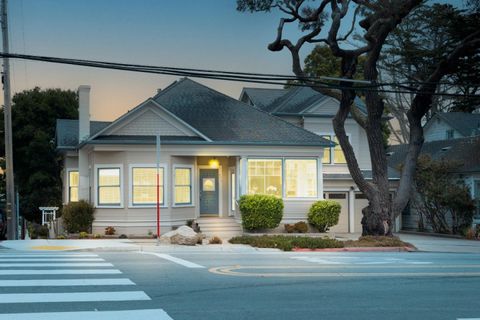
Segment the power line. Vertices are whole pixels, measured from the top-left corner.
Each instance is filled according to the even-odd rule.
[[[381,93],[401,93],[410,94],[415,93],[418,89],[396,83],[377,83],[347,86],[339,84],[333,84],[329,82],[321,81],[325,77],[313,77],[299,78],[295,76],[287,75],[237,72],[229,71],[172,67],[130,64],[109,62],[103,61],[75,59],[43,56],[27,55],[11,53],[0,53],[0,57],[30,60],[44,62],[72,65],[145,73],[181,76],[199,78],[219,80],[236,81],[284,86],[286,81],[291,81],[288,85],[303,87],[312,87],[328,89],[350,89],[364,92],[373,91]],[[432,93],[438,96],[461,97],[469,97],[480,98],[480,95],[470,94],[448,93],[439,93]],[[399,87],[407,90],[402,90],[384,89],[384,87]],[[338,80],[341,84],[343,80],[340,77]]]

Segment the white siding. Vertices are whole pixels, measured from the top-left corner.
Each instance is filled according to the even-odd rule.
[[[348,134],[360,167],[363,170],[370,170],[371,168],[370,157],[367,139],[365,131],[352,119],[347,119],[345,123],[345,129]],[[334,136],[334,132],[331,118],[305,117],[304,122],[304,128],[314,133],[321,135],[329,134]],[[335,165],[323,164],[324,172],[348,172],[348,169],[346,165],[339,164]]]
[[[455,130],[449,125],[442,120],[437,117],[435,117],[425,126],[424,130],[424,134],[425,142],[443,140],[447,139],[446,132],[453,129],[454,133],[453,138],[459,138],[464,137],[459,132]]]
[[[309,109],[308,109],[306,113],[308,114],[325,115],[335,115],[339,107],[339,103],[337,99],[329,98],[313,106]]]

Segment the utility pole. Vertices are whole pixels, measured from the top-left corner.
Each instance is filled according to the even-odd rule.
[[[12,141],[11,101],[10,86],[10,80],[9,59],[5,56],[3,59],[3,72],[2,76],[4,93],[4,132],[5,138],[6,186],[6,200],[7,232],[8,240],[17,240],[17,225],[16,208],[14,188],[13,160]],[[9,52],[8,30],[7,9],[7,0],[1,0],[2,7],[1,10],[1,24],[3,44],[3,53],[8,54]]]

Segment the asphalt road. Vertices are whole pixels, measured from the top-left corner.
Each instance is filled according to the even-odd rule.
[[[431,253],[291,253],[257,252],[234,253],[230,252],[188,252],[149,254],[134,252],[33,253],[8,250],[0,250],[0,320],[35,319],[129,319],[152,317],[159,320],[168,319],[379,319],[441,319],[480,318],[479,290],[480,286],[480,256],[475,254]]]

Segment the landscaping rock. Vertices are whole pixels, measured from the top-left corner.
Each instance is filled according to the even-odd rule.
[[[177,229],[169,232],[165,234],[160,237],[160,242],[163,243],[175,244],[186,245],[193,245],[197,244],[200,238],[198,234],[191,228],[187,226],[182,226]]]

